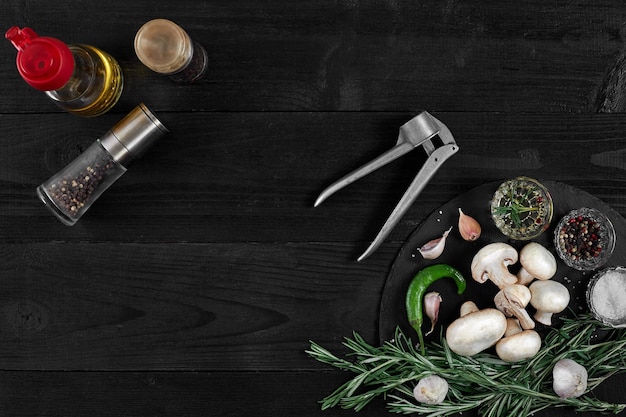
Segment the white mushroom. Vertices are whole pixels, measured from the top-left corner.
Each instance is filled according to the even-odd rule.
[[[540,244],[535,242],[531,242],[524,246],[520,252],[519,257],[521,268],[517,274],[518,279],[517,283],[523,285],[529,285],[535,278],[541,280],[547,280],[551,278],[555,275],[557,269],[557,265],[555,257],[550,251]]]
[[[553,314],[561,312],[568,306],[570,299],[570,295],[568,289],[562,284],[556,281],[548,280],[550,281],[536,281],[531,284],[529,288],[531,293],[531,298],[530,302],[537,311],[534,317],[540,323],[550,326]]]
[[[460,317],[462,317],[475,312],[479,311],[479,310],[475,303],[471,301],[466,301],[461,305],[460,310]]]
[[[488,279],[492,281],[500,289],[517,282],[517,277],[508,270],[508,266],[517,262],[518,258],[518,253],[513,247],[505,243],[499,242],[486,245],[475,254],[471,264],[471,271],[473,279],[479,283],[483,283]]]
[[[530,358],[536,355],[541,346],[541,338],[535,330],[523,330],[520,325],[518,320],[510,317],[507,321],[507,329],[503,338],[497,342],[495,347],[497,355],[503,360],[507,362],[515,362]]]
[[[507,326],[503,337],[506,338],[522,332],[523,330],[520,325],[519,320],[515,318],[507,318]]]
[[[465,314],[451,323],[446,330],[446,338],[448,345],[452,351],[460,355],[467,356],[472,356],[494,345],[497,341],[501,339],[506,329],[506,317],[498,310],[491,308],[479,310],[473,302],[468,301],[460,308]]]
[[[531,293],[528,287],[518,284],[514,284],[506,287],[499,291],[494,298],[494,302],[498,310],[505,314],[505,316],[510,317],[514,316],[519,320],[520,324],[523,329],[532,329],[535,327],[535,323],[525,309],[531,299]]]

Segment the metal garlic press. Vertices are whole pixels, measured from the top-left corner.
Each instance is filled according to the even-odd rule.
[[[424,111],[400,127],[398,140],[395,146],[381,155],[333,183],[320,194],[314,205],[316,207],[333,194],[348,185],[379,168],[391,162],[418,147],[422,147],[428,156],[428,158],[400,200],[372,243],[358,259],[359,262],[371,255],[382,243],[416,199],[443,163],[458,151],[458,147],[449,129],[435,117]],[[433,141],[436,135],[441,141]]]

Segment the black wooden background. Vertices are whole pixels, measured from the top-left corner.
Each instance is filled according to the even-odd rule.
[[[306,357],[310,339],[340,353],[342,340],[356,330],[372,343],[377,341],[379,301],[389,268],[406,237],[428,214],[454,196],[486,182],[522,175],[568,183],[600,198],[626,215],[626,94],[626,3],[622,1],[509,1],[323,0],[83,1],[3,0],[0,20],[3,31],[16,24],[68,42],[93,44],[116,56],[123,68],[126,84],[121,101],[109,114],[86,120],[60,111],[45,96],[26,85],[15,71],[15,50],[6,39],[0,45],[0,411],[3,416],[241,416],[248,415],[353,416],[352,410],[320,411],[318,401],[350,377]],[[65,227],[36,199],[35,187],[68,163],[140,101],[152,108],[172,131],[101,198],[75,227]],[[417,151],[348,187],[316,209],[312,207],[319,192],[334,180],[395,144],[399,126],[424,109],[449,126],[461,149],[439,172],[382,247],[366,261],[356,262],[426,158]],[[210,65],[206,79],[193,86],[177,85],[142,66],[133,53],[133,36],[144,21],[161,16],[175,21],[208,50]],[[624,378],[614,378],[597,392],[603,399],[625,402]],[[358,414],[379,417],[387,412],[381,400]],[[563,409],[541,415],[571,415]]]

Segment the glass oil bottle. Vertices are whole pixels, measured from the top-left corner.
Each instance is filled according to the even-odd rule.
[[[66,44],[55,38],[38,36],[30,27],[21,28],[14,26],[5,33],[5,37],[10,40],[18,52],[16,62],[19,73],[26,82],[37,90],[44,91],[47,96],[62,109],[79,116],[94,117],[105,113],[115,105],[121,95],[123,87],[123,74],[117,61],[109,54],[93,46],[80,44]]]

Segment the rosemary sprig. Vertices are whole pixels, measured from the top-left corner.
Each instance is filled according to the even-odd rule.
[[[529,202],[533,190],[526,190],[525,194],[519,198],[515,198],[514,193],[514,188],[512,185],[508,191],[508,199],[510,203],[507,205],[496,207],[494,211],[498,215],[502,216],[508,214],[515,227],[521,227],[521,214],[539,210],[539,207],[528,206],[522,205],[519,201]]]
[[[498,417],[516,415],[529,415],[550,407],[569,407],[578,412],[592,411],[617,414],[626,408],[626,404],[616,404],[600,400],[591,395],[591,391],[610,376],[626,371],[626,329],[615,330],[607,328],[588,314],[575,318],[566,318],[562,327],[549,332],[539,353],[528,361],[511,364],[502,361],[494,355],[483,353],[470,357],[460,356],[451,351],[442,337],[442,344],[432,343],[426,346],[428,354],[422,355],[407,336],[398,328],[395,333],[395,338],[379,347],[372,346],[356,333],[351,338],[346,338],[343,344],[349,350],[348,359],[340,358],[313,342],[307,353],[316,360],[357,375],[321,401],[322,410],[337,406],[348,409],[360,410],[378,396],[385,398],[390,411],[398,413],[420,413],[430,417],[447,416],[474,409],[483,417]],[[552,390],[552,367],[562,358],[570,358],[587,368],[589,375],[588,391],[580,398],[560,399]],[[413,389],[419,379],[435,374],[447,379],[449,386],[448,398],[443,404],[431,405],[418,403],[413,397]],[[611,339],[594,343],[594,333],[599,330],[612,332]]]
[[[515,227],[521,227],[521,214],[530,212],[534,211],[538,211],[538,207],[527,207],[523,206],[518,203],[513,203],[508,206],[502,206],[496,207],[494,211],[498,215],[503,215],[508,214]]]

